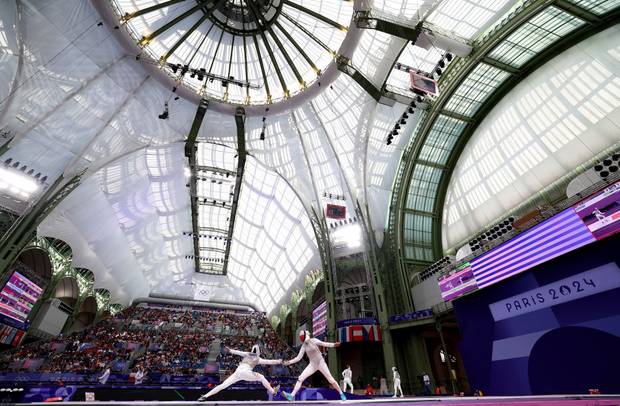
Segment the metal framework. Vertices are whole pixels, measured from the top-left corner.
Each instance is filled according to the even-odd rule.
[[[6,271],[19,255],[35,236],[36,228],[55,207],[80,184],[80,175],[67,180],[60,176],[45,192],[34,205],[33,205],[14,222],[11,227],[0,240],[0,283],[4,283],[8,276]]]
[[[405,39],[414,43],[417,39],[421,31],[421,23],[419,23],[414,27],[407,26],[395,20],[384,14],[380,14],[375,11],[369,10],[360,10],[355,12],[354,19],[358,28],[368,29],[372,29]]]
[[[553,1],[532,1],[517,10],[494,29],[476,41],[473,52],[469,58],[460,58],[449,66],[441,79],[442,93],[421,119],[402,158],[394,184],[389,224],[392,251],[398,252],[400,272],[406,273],[406,264],[423,266],[442,255],[441,230],[443,206],[451,175],[462,151],[475,130],[496,103],[529,74],[549,60],[575,44],[617,23],[620,12],[618,7],[597,14],[581,7],[578,1],[571,2],[563,0]],[[549,37],[549,41],[521,44],[531,33],[542,33]],[[562,36],[554,33],[554,29],[562,29]],[[411,232],[405,242],[406,226]]]
[[[268,104],[280,99],[273,94],[273,86],[269,87],[270,75],[275,74],[285,99],[293,95],[288,77],[293,76],[299,84],[294,91],[303,91],[307,85],[302,69],[314,71],[317,80],[326,66],[319,66],[320,55],[311,55],[299,44],[304,42],[300,38],[296,40],[282,23],[292,24],[309,39],[335,57],[337,53],[290,14],[300,13],[305,17],[317,21],[321,27],[346,33],[349,28],[327,16],[292,0],[171,0],[139,9],[127,10],[116,0],[109,0],[122,26],[142,50],[139,56],[142,61],[157,63],[178,82],[186,85],[205,97],[212,97],[207,88],[207,83],[220,75],[226,79],[220,81],[225,89],[218,99],[228,102],[228,82],[243,78],[247,84],[245,104]],[[138,17],[145,17],[170,6],[170,18],[160,26],[152,27],[150,32],[142,32],[133,25]],[[165,52],[151,50],[149,44],[165,33],[170,33],[197,13],[204,13],[188,28],[183,28],[183,34],[170,43],[158,41],[157,49],[165,48]],[[260,66],[262,84],[250,83],[248,74],[256,60]],[[209,46],[210,41],[215,43],[215,50],[204,54],[206,59],[197,65],[193,62],[197,53]],[[240,78],[233,78],[230,73],[234,63],[241,63],[244,71]],[[253,101],[250,89],[266,90],[265,100]],[[182,56],[178,49],[187,42],[194,51],[190,57]],[[231,47],[230,55],[221,55],[219,51],[224,42]],[[242,61],[236,60],[240,57],[234,55],[233,48],[241,48]],[[191,78],[199,77],[198,81],[188,79],[188,73],[192,73]],[[183,7],[185,2],[192,4],[191,8]],[[214,67],[216,61],[223,69]],[[172,59],[179,63],[168,63]],[[194,34],[204,32],[204,36]]]
[[[231,210],[229,227],[227,235],[227,241],[222,274],[226,275],[228,264],[235,221],[245,166],[247,153],[245,143],[245,112],[243,108],[237,107],[235,114],[235,119],[237,131],[237,147],[238,155],[237,168],[234,191]]]
[[[190,195],[192,219],[192,227],[193,231],[192,235],[194,254],[194,262],[196,270],[200,269],[200,250],[197,236],[200,232],[198,225],[198,215],[197,188],[198,177],[197,176],[196,151],[196,142],[197,136],[208,107],[208,101],[203,99],[200,102],[185,145],[185,155],[189,161],[189,167],[191,175],[190,188]]]

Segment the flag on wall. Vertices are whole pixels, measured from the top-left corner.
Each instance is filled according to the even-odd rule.
[[[382,341],[381,330],[378,325],[353,325],[349,326],[338,328],[338,336],[340,342],[350,342],[373,341]]]
[[[327,204],[326,211],[326,216],[327,218],[336,219],[345,219],[346,217],[346,206],[337,205],[331,204]]]

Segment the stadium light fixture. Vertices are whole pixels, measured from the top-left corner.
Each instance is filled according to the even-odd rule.
[[[39,189],[39,184],[31,177],[18,172],[16,172],[6,168],[0,168],[0,190],[7,192],[23,200],[28,198]]]
[[[352,224],[340,227],[337,227],[335,231],[333,231],[332,238],[336,244],[340,243],[344,243],[350,248],[359,248],[362,244],[362,234],[361,227],[357,224]]]

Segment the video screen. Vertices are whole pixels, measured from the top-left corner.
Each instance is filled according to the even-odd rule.
[[[596,241],[587,228],[572,208],[568,208],[549,219],[537,225],[470,261],[473,272],[479,288],[483,288],[531,268],[542,263],[578,248]]]
[[[437,82],[434,80],[425,76],[421,75],[417,73],[411,72],[410,75],[411,85],[412,89],[419,90],[419,91],[433,95],[437,95],[438,92],[437,87]]]
[[[585,224],[594,237],[599,240],[612,235],[620,231],[620,181],[619,181],[589,198],[574,206],[575,211]]]
[[[474,277],[472,268],[469,262],[467,262],[458,267],[455,273],[439,278],[439,286],[443,300],[447,301],[465,294],[478,288],[477,283]]]
[[[19,273],[14,271],[9,280],[0,292],[0,315],[4,316],[22,323],[25,322],[34,305],[43,293],[43,289]]]
[[[323,302],[312,311],[312,316],[313,336],[317,337],[325,333],[327,320],[327,303]]]

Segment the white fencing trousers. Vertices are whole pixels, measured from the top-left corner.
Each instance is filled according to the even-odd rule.
[[[397,391],[400,391],[400,395],[402,398],[403,394],[401,386],[401,380],[399,379],[395,379],[394,382],[394,395],[392,396],[396,397],[397,395]]]
[[[317,371],[320,371],[331,385],[341,393],[342,393],[338,384],[331,374],[328,367],[326,363],[321,359],[318,365],[313,365],[312,361],[304,370],[299,377],[291,394],[294,397],[299,390],[303,382],[309,377]]]
[[[239,381],[260,382],[266,388],[269,393],[273,395],[274,391],[270,384],[267,380],[262,374],[253,371],[247,368],[237,368],[237,370],[227,378],[220,384],[215,387],[205,395],[205,398],[212,396],[229,387]]]
[[[343,392],[346,392],[346,389],[348,385],[350,388],[350,393],[353,393],[354,389],[353,384],[352,386],[352,382],[350,379],[346,379],[346,377],[343,381],[343,389],[342,387]]]

